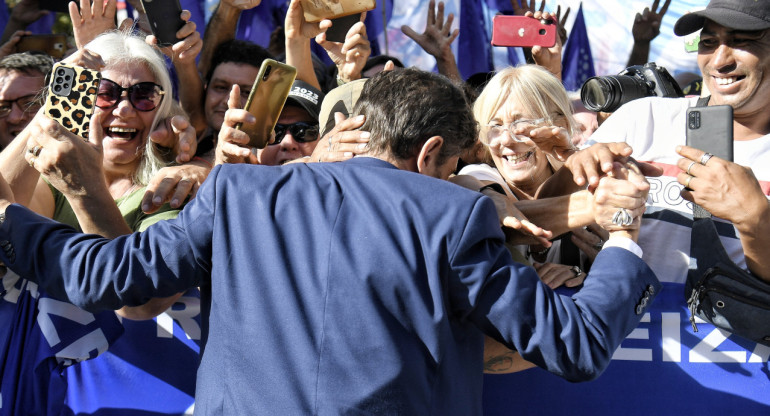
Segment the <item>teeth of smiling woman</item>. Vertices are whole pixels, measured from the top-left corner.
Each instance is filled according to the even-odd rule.
[[[735,78],[716,78],[716,83],[719,85],[728,85],[733,83],[734,81],[735,83]]]
[[[527,159],[531,156],[533,152],[532,151],[522,154],[510,155],[506,156],[507,161],[515,164]]]
[[[136,129],[130,128],[114,127],[109,129],[110,132],[119,133],[132,133],[136,132]]]

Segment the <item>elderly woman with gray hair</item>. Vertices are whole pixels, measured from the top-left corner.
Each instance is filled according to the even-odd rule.
[[[68,63],[99,71],[101,75],[87,142],[59,127],[42,110],[0,155],[0,172],[10,185],[16,201],[43,215],[84,231],[112,238],[144,229],[158,221],[175,217],[178,211],[166,205],[149,215],[141,207],[147,183],[175,157],[149,139],[160,130],[195,137],[194,131],[185,118],[176,120],[182,112],[173,100],[172,83],[162,55],[157,48],[146,43],[144,37],[125,32],[112,31],[99,35],[67,59]],[[122,319],[124,333],[107,352],[93,360],[85,361],[67,370],[68,402],[73,413],[91,412],[95,409],[118,408],[128,411],[170,411],[181,414],[193,403],[198,348],[194,341],[200,338],[200,329],[191,324],[183,327],[182,337],[174,337],[173,320],[170,315],[162,321],[168,336],[160,334],[161,319],[139,322]],[[198,313],[199,293],[192,291],[167,298],[149,300],[146,304],[122,309],[118,314],[131,319],[146,319],[160,314],[179,300],[187,310],[184,318],[191,322]],[[153,375],[145,379],[137,373]]]

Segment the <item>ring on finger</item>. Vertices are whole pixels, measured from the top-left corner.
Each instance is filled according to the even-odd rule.
[[[611,222],[615,225],[623,227],[627,227],[633,223],[633,218],[625,208],[619,208],[613,216]]]
[[[713,156],[713,154],[707,152],[703,154],[700,160],[700,164],[705,165]]]
[[[690,189],[690,183],[691,181],[694,177],[690,175],[689,174],[685,182],[685,188]]]
[[[603,239],[599,239],[599,241],[592,246],[597,250],[601,250],[602,249],[605,242]]]
[[[43,148],[43,147],[39,145],[35,145],[35,146],[29,149],[28,148],[28,152],[34,156],[34,157],[38,157],[40,154]]]
[[[30,166],[34,168],[35,162],[36,162],[36,158],[35,156],[31,156],[28,162]]]
[[[687,175],[691,175],[690,171],[691,169],[697,162],[693,161],[689,164],[689,165],[687,169],[686,168],[686,173]]]

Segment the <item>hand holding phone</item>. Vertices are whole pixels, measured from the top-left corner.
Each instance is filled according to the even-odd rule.
[[[249,146],[257,148],[264,148],[270,140],[273,130],[291,89],[296,76],[296,68],[267,58],[262,64],[258,75],[251,90],[246,104],[244,108],[256,118],[256,123],[252,125],[237,124],[236,128],[247,133],[250,137]]]
[[[180,17],[182,10],[179,0],[141,0],[142,5],[148,18],[153,33],[158,40],[158,46],[170,46],[181,40],[177,38],[176,33],[187,23]]]
[[[34,51],[41,51],[56,59],[62,59],[67,49],[67,37],[63,34],[34,34],[23,36],[16,45],[16,50],[19,52]]]
[[[727,105],[720,105],[716,106],[694,107],[687,109],[687,118],[686,145],[710,153],[715,156],[728,161],[733,161],[733,110],[731,106]]]
[[[493,30],[491,44],[495,46],[518,47],[527,47],[540,46],[548,48],[552,47],[556,44],[557,26],[556,22],[551,19],[537,19],[533,17],[501,15],[496,15],[493,19]]]
[[[376,0],[300,0],[304,13],[305,20],[308,22],[317,22],[326,19],[333,19],[355,14],[359,14],[366,11],[373,10],[376,6]]]
[[[70,131],[88,141],[90,122],[94,109],[101,76],[99,72],[78,66],[61,63],[57,63],[53,67],[50,77],[47,96],[45,101],[44,110],[45,114],[56,121]]]

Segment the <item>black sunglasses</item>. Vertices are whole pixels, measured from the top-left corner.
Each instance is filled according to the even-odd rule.
[[[120,102],[123,91],[127,92],[128,99],[136,110],[145,112],[154,110],[161,102],[165,93],[160,85],[150,82],[143,82],[135,84],[125,88],[111,80],[102,77],[98,90],[96,102],[96,106],[103,109],[109,109],[114,107]]]
[[[285,136],[287,131],[290,132],[295,141],[302,143],[312,142],[318,139],[319,135],[319,125],[303,122],[299,122],[291,124],[276,124],[275,129],[275,141],[271,145],[279,144]]]

